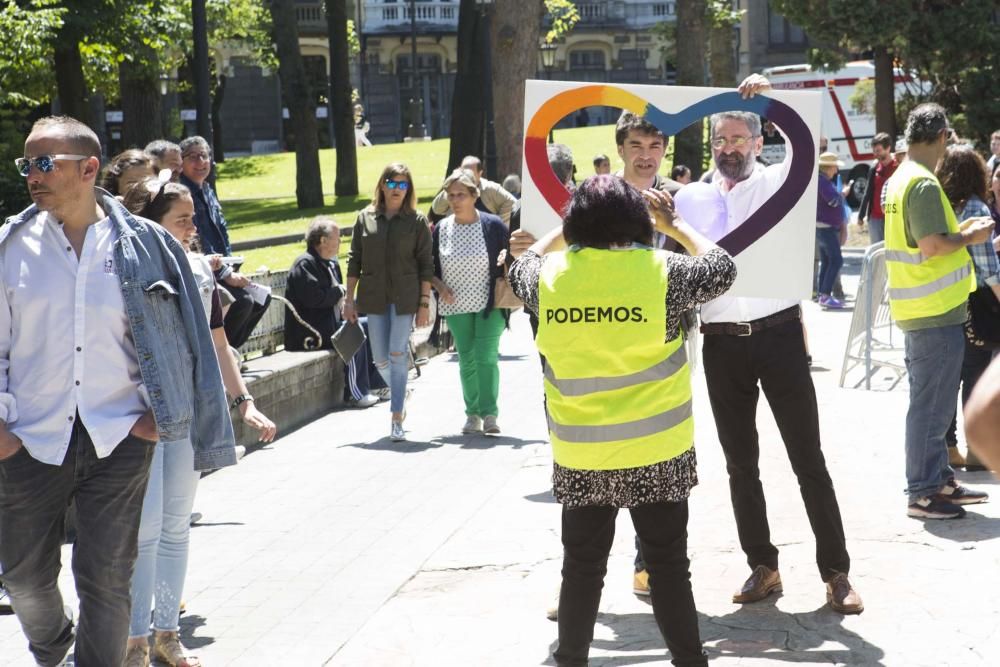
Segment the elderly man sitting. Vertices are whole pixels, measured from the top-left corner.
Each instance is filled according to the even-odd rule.
[[[327,218],[316,218],[309,226],[306,236],[307,251],[295,259],[288,275],[285,297],[303,320],[321,335],[316,347],[306,344],[306,338],[315,338],[315,333],[304,327],[287,307],[285,313],[285,349],[289,351],[303,351],[309,349],[332,349],[331,337],[341,324],[341,302],[346,292],[343,283],[341,269],[337,260],[340,246],[340,231],[336,223]],[[370,358],[366,342],[358,351],[345,368],[345,401],[354,407],[365,408],[376,404],[379,399],[371,393],[371,377],[378,377],[377,372],[373,375],[369,372]]]

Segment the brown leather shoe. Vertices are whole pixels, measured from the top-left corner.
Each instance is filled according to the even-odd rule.
[[[772,593],[782,593],[782,584],[779,572],[761,564],[755,568],[738,593],[734,594],[732,599],[734,603],[748,603],[762,600]]]
[[[846,573],[837,573],[826,583],[827,591],[827,600],[833,610],[843,614],[860,614],[864,609],[863,601],[850,583]]]

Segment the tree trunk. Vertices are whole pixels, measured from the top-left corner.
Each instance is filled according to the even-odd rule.
[[[126,147],[136,147],[141,149],[151,141],[162,138],[161,105],[156,54],[149,50],[148,54],[135,54],[135,60],[122,60],[119,64],[119,79],[121,108],[123,116],[122,133],[122,144]]]
[[[213,145],[213,161],[217,163],[223,163],[225,160],[225,156],[223,144],[223,127],[221,119],[221,107],[224,100],[227,78],[225,74],[220,74],[217,78],[215,89],[211,102],[212,137]]]
[[[704,86],[705,80],[706,45],[705,25],[706,0],[678,0],[676,4],[677,21],[676,40],[676,48],[677,84],[685,86]],[[684,164],[690,168],[695,179],[701,175],[703,162],[703,122],[697,122],[682,131],[675,137],[674,164]]]
[[[290,122],[295,129],[296,171],[296,197],[298,209],[322,207],[324,203],[319,158],[319,144],[313,92],[309,88],[299,46],[297,22],[293,0],[271,0],[270,8],[273,24],[273,35],[276,46],[284,104],[289,108]]]
[[[482,53],[489,48],[489,35],[485,33],[483,20],[475,0],[461,0],[459,16],[457,44],[457,63],[450,133],[450,149],[447,169],[448,173],[459,166],[463,157],[470,154],[483,157],[485,152],[486,113],[485,102],[487,97],[482,90],[485,81],[489,81],[489,72],[484,71],[485,60]]]
[[[734,28],[727,25],[722,26],[714,26],[710,28],[710,65],[711,85],[716,87],[731,88],[736,88],[736,64],[734,34]]]
[[[87,87],[82,65],[78,36],[74,28],[65,22],[58,34],[54,50],[54,65],[58,97],[61,113],[74,118],[92,127],[93,126],[87,98]]]
[[[523,147],[523,127],[525,80],[535,77],[539,55],[539,39],[544,8],[543,0],[496,0],[493,10],[490,33],[490,40],[492,47],[492,87],[494,94],[494,117],[505,121],[495,125],[498,161],[496,173],[489,176],[499,181],[507,174],[521,174]]]
[[[875,104],[876,132],[886,132],[895,140],[896,135],[894,70],[892,57],[885,46],[875,46],[874,51],[875,77]]]
[[[345,0],[325,0],[326,7],[330,60],[330,74],[329,78],[331,107],[336,153],[335,196],[353,196],[359,193],[356,143],[352,101],[352,88],[350,79],[349,48],[347,37],[347,13]]]

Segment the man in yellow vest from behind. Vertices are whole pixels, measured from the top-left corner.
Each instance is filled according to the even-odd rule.
[[[964,323],[966,319],[968,294],[976,288],[975,276],[967,246],[990,239],[994,223],[988,217],[967,219],[961,229],[933,171],[945,153],[949,127],[943,108],[935,104],[921,104],[910,113],[905,131],[910,155],[888,181],[885,209],[885,253],[892,316],[904,334],[910,396],[905,435],[907,491],[909,496],[908,515],[915,518],[936,519],[961,518],[965,513],[962,505],[987,501],[988,495],[959,485],[949,465],[945,437],[954,411],[964,353]]]

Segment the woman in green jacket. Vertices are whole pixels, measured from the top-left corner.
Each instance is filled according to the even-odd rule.
[[[367,314],[370,340],[375,364],[391,391],[391,440],[406,440],[403,427],[408,369],[408,346],[415,315],[417,327],[428,326],[431,281],[434,275],[431,236],[426,218],[415,210],[415,196],[412,176],[406,165],[395,163],[386,166],[379,178],[371,204],[359,213],[354,226],[347,271],[347,293],[344,304],[344,318],[355,322],[359,312]]]

